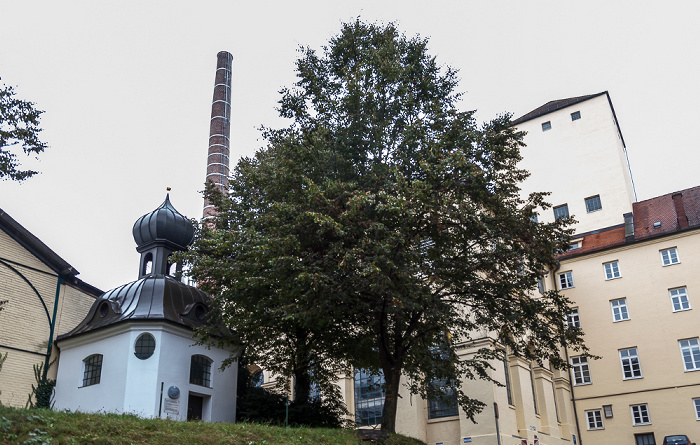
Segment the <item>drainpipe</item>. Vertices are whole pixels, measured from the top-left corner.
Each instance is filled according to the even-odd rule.
[[[571,394],[571,399],[573,407],[575,421],[576,431],[580,445],[583,445],[581,436],[580,431],[579,420],[577,412],[576,401],[574,394],[574,388],[573,383],[571,377],[570,371],[567,370],[569,377],[569,383]],[[556,273],[560,268],[560,263],[558,263],[556,267],[552,271],[552,275],[553,289],[557,291],[557,286]],[[564,347],[565,356],[567,364],[571,363],[570,362],[568,352],[568,348]]]
[[[53,315],[50,321],[50,332],[47,349],[45,362],[44,373],[43,378],[46,379],[48,371],[53,343],[53,339],[57,314],[57,310],[59,301],[61,286],[63,285],[64,281],[62,277],[58,275],[53,311]]]

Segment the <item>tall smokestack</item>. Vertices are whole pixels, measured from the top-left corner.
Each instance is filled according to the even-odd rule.
[[[206,175],[205,182],[211,182],[220,190],[224,191],[229,174],[230,130],[231,96],[231,76],[233,56],[228,52],[222,51],[217,54],[217,65],[210,123],[210,132]],[[214,207],[205,199],[203,213],[204,218],[212,216],[216,213]]]

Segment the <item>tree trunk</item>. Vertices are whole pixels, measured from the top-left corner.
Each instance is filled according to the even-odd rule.
[[[401,372],[401,367],[394,364],[393,366],[383,366],[383,369],[385,381],[385,395],[382,418],[381,430],[396,433],[396,418],[398,403]]]

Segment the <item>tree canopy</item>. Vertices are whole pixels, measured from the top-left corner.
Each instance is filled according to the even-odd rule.
[[[509,114],[478,125],[473,112],[458,110],[457,71],[439,65],[428,52],[428,39],[404,36],[394,25],[367,24],[359,20],[345,25],[320,52],[304,47],[297,63],[297,83],[281,92],[279,114],[291,121],[286,128],[264,130],[268,144],[252,158],[241,159],[233,172],[226,195],[208,187],[207,195],[220,213],[201,227],[190,255],[193,276],[216,297],[217,316],[237,334],[254,360],[282,375],[303,380],[308,395],[308,382],[317,381],[325,388],[348,365],[384,372],[385,396],[382,428],[394,432],[401,375],[406,376],[410,391],[431,398],[446,398],[443,381],[455,390],[460,406],[471,419],[485,405],[469,396],[464,380],[489,378],[488,369],[506,346],[514,353],[559,367],[567,366],[559,354],[563,345],[585,349],[579,331],[567,331],[563,325],[570,301],[555,291],[537,293],[537,280],[556,265],[556,253],[568,245],[567,221],[537,223],[536,212],[549,207],[542,192],[522,198],[519,185],[529,174],[518,168],[523,135],[511,127]],[[486,337],[489,345],[458,359],[458,350]]]
[[[38,155],[48,146],[39,139],[40,128],[39,124],[40,116],[43,112],[35,108],[33,103],[16,98],[16,93],[12,87],[0,83],[0,180],[11,180],[22,181],[36,174],[36,170],[22,170],[19,157],[20,149],[27,156]]]

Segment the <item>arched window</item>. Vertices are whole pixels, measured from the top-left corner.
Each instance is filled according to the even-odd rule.
[[[366,426],[377,425],[381,423],[385,392],[383,386],[385,382],[383,374],[380,370],[379,375],[370,373],[370,371],[365,369],[356,369],[354,373],[354,383],[355,421],[358,426]]]
[[[103,356],[100,354],[95,354],[90,356],[89,356],[83,360],[83,387],[98,384],[100,383],[102,362]]]
[[[143,266],[142,275],[146,275],[151,274],[152,270],[153,262],[153,256],[150,252],[145,255],[143,262]]]
[[[194,355],[191,357],[190,378],[190,383],[206,387],[211,387],[211,368],[212,360],[205,356],[201,355]]]

